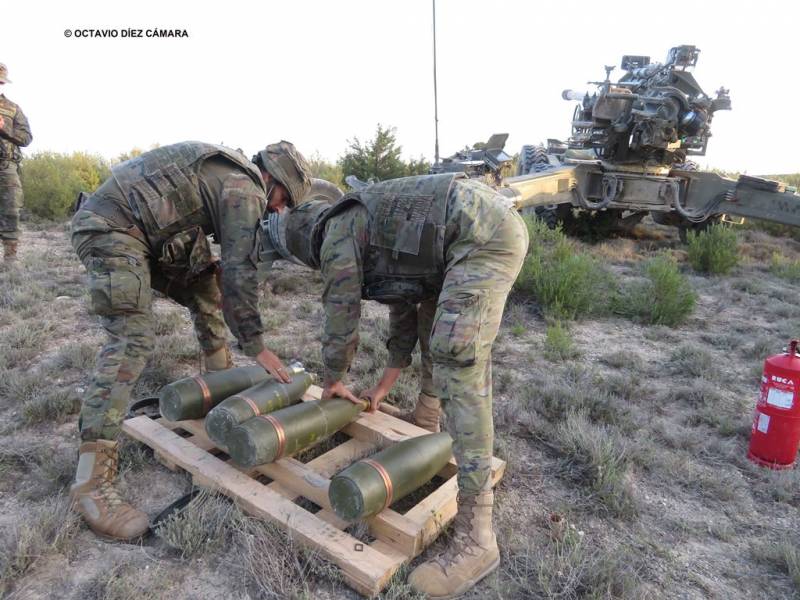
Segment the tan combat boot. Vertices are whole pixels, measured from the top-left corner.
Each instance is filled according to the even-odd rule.
[[[75,483],[71,486],[70,495],[76,511],[81,514],[91,529],[99,535],[119,540],[131,540],[141,537],[149,529],[149,521],[146,514],[134,508],[122,500],[113,484],[117,473],[117,460],[118,442],[98,440],[94,442],[85,442],[81,444]]]
[[[210,372],[223,370],[234,367],[231,354],[227,346],[224,346],[208,354],[204,354],[204,372]]]
[[[432,432],[440,432],[440,422],[441,402],[439,398],[420,393],[414,412],[414,423],[418,426]]]
[[[408,582],[416,591],[426,594],[433,599],[442,600],[458,597],[470,589],[499,565],[499,552],[492,526],[493,492],[490,491],[463,499],[459,498],[459,507],[455,522],[453,536],[443,554],[417,567],[409,576]]]
[[[3,240],[4,258],[4,263],[13,263],[17,261],[17,256],[18,240]]]

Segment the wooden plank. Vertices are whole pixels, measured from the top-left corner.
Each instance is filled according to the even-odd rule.
[[[168,458],[192,474],[199,474],[237,501],[247,512],[277,523],[294,533],[304,543],[318,550],[329,560],[341,568],[345,578],[352,587],[363,594],[371,596],[380,592],[400,565],[397,560],[360,543],[351,536],[339,530],[203,450],[147,417],[142,416],[123,422],[123,429],[128,435],[149,445],[159,447]]]

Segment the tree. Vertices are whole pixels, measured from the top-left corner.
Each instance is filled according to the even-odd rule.
[[[23,160],[20,172],[24,194],[24,206],[33,214],[44,219],[61,219],[67,217],[80,191],[93,192],[110,174],[109,166],[106,160],[98,156],[80,152],[69,154],[63,154],[52,152],[38,152]]]
[[[363,143],[356,137],[348,141],[349,146],[343,157],[339,159],[338,164],[344,175],[354,175],[365,182],[370,179],[383,180],[426,173],[430,165],[421,157],[417,160],[403,161],[401,157],[402,147],[397,144],[395,127],[384,127],[379,123],[373,138]]]
[[[344,179],[341,166],[338,164],[327,162],[317,151],[309,157],[308,161],[310,168],[312,177],[327,180],[344,189]]]

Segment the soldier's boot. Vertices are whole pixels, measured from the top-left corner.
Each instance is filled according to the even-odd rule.
[[[145,534],[150,526],[147,515],[123,501],[114,485],[118,462],[118,442],[102,440],[92,442],[85,442],[81,444],[75,482],[70,489],[70,495],[74,507],[96,534],[118,540],[133,540]]]
[[[4,263],[12,263],[16,262],[17,258],[18,240],[11,240],[3,239],[4,259]]]
[[[463,499],[459,498],[459,505],[454,527],[454,534],[443,554],[419,566],[409,575],[408,582],[412,588],[430,598],[440,600],[456,598],[470,589],[499,565],[499,552],[492,526],[493,492],[489,491]]]
[[[234,367],[233,366],[232,356],[228,347],[224,346],[208,354],[204,354],[204,371],[207,372],[218,371]]]
[[[439,398],[420,393],[415,408],[413,417],[415,425],[432,432],[440,432],[440,424],[441,402]]]

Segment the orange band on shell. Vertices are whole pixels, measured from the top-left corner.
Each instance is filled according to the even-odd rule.
[[[275,460],[282,458],[284,454],[286,446],[286,434],[282,423],[276,418],[269,414],[265,415],[259,415],[259,418],[263,419],[271,423],[275,430],[278,440],[278,448]]]
[[[211,408],[211,393],[209,388],[207,384],[204,379],[200,376],[193,377],[194,381],[198,384],[201,389],[202,394],[203,398],[203,405],[204,413],[207,413]]]
[[[250,406],[253,411],[255,416],[259,416],[261,414],[260,410],[254,401],[250,398],[246,396],[239,394],[241,395],[237,395],[246,402]]]
[[[386,490],[386,499],[381,509],[381,511],[387,508],[391,505],[393,497],[393,485],[390,477],[384,466],[377,462],[371,459],[363,459],[361,462],[370,466],[376,470],[382,479]]]

